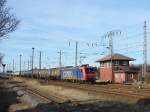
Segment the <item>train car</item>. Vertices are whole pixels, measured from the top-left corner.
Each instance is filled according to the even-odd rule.
[[[44,79],[49,77],[50,71],[49,73],[49,69],[34,69],[33,72],[33,77],[36,78],[40,78]],[[32,76],[32,69],[31,71],[30,69],[31,73],[28,72],[26,73],[30,75],[28,76]]]
[[[7,70],[6,73],[8,75],[13,75],[13,71],[11,70]]]
[[[41,79],[42,78],[44,79],[49,78],[50,74],[50,69],[42,69],[38,71],[38,73]]]
[[[27,70],[25,71],[21,71],[21,76],[27,77],[31,77],[32,73],[32,70]]]
[[[50,76],[49,74],[50,79],[56,80],[60,80],[60,70],[62,69],[58,68],[51,68],[50,71]]]
[[[68,67],[61,69],[61,73],[60,76],[61,74],[61,79],[64,80],[69,80],[83,82],[95,82],[96,78],[95,71],[96,73],[96,68],[94,67],[92,67],[88,65],[83,65],[79,67]]]
[[[40,69],[35,69],[34,68],[33,73],[32,75],[32,70],[29,70],[21,71],[21,76],[28,77],[41,78],[45,78],[49,77],[50,73],[50,69],[44,69],[38,70]]]
[[[38,77],[39,73],[39,69],[33,69],[33,77],[36,78]],[[31,76],[32,74],[32,69],[31,71]]]
[[[19,73],[19,71],[16,71],[12,74],[15,76],[19,76],[20,71]]]

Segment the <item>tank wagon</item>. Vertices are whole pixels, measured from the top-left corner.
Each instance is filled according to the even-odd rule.
[[[26,77],[30,77],[32,74],[32,70],[27,70],[25,71],[21,71],[21,76]]]
[[[36,78],[40,78],[38,77],[43,78],[45,78],[49,77],[50,73],[50,69],[44,69],[38,70],[40,69],[34,69],[33,72],[33,77]],[[21,71],[21,76],[30,77],[32,77],[32,70],[29,70],[25,71]]]
[[[53,68],[49,69],[50,73],[49,78],[50,76],[50,79],[56,80],[60,80],[60,70],[63,68]]]
[[[38,70],[38,76],[41,78],[46,79],[44,78],[49,78],[50,74],[50,69],[40,69],[42,70]]]
[[[13,74],[13,75],[18,76],[19,76],[19,71],[15,71]]]

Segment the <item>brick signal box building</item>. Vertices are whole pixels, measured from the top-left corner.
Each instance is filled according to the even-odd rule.
[[[121,54],[116,53],[116,54],[106,56],[96,61],[100,63],[100,80],[104,81],[108,81],[116,83],[133,82],[138,80],[138,70],[135,70],[130,67],[129,63],[130,61],[134,61],[135,59],[125,56]]]

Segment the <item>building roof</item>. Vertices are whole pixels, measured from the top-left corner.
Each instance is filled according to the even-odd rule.
[[[135,59],[128,57],[118,53],[113,54],[112,56],[110,55],[108,55],[97,60],[96,62],[100,62],[109,61],[112,59],[113,60],[121,60],[130,61],[134,61]]]

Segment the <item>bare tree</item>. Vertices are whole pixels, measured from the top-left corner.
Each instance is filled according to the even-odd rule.
[[[0,0],[0,40],[5,39],[3,38],[7,37],[7,35],[15,30],[20,21],[17,19],[15,15],[10,13],[10,8],[9,8],[6,6],[7,0]],[[2,60],[4,56],[1,52],[0,54],[0,66],[2,64]]]
[[[10,14],[10,7],[9,9],[6,5],[7,0],[0,0],[0,39],[2,39],[8,35],[6,34],[8,34],[14,31],[19,23],[19,21],[14,14]]]

